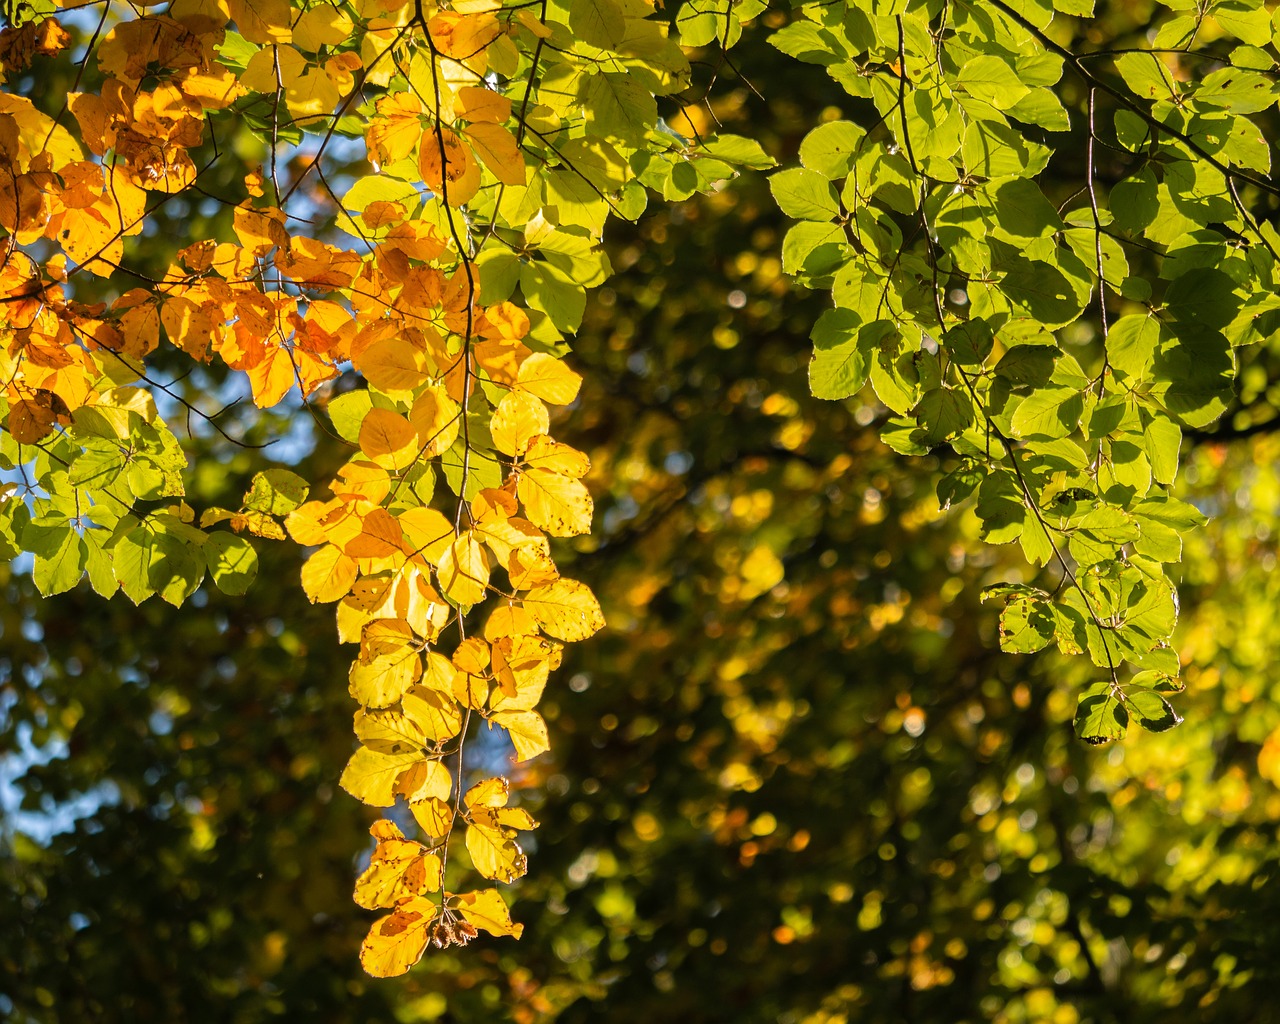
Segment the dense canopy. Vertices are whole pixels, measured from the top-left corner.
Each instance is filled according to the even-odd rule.
[[[0,226],[3,230],[0,567],[0,1014],[18,1021],[615,1021],[1268,1020],[1274,985],[1280,717],[1268,668],[1276,652],[1276,330],[1280,189],[1271,180],[1280,33],[1263,3],[875,0],[766,6],[761,0],[692,0],[664,9],[640,0],[54,3],[14,4],[0,38]]]

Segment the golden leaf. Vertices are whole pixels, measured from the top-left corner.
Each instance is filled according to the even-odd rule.
[[[312,555],[302,567],[302,583],[304,591],[312,603],[337,601],[349,592],[357,574],[356,562],[332,544],[327,544]]]
[[[580,481],[556,472],[539,469],[527,469],[519,475],[517,492],[529,520],[554,536],[572,536],[590,532],[594,508],[590,494]]]
[[[389,820],[383,819],[374,823],[369,830],[378,842],[367,869],[362,873],[355,885],[354,900],[360,906],[369,910],[394,906],[410,898],[439,889],[442,877],[442,865],[439,857],[426,852],[421,844],[406,840],[397,826]]]
[[[512,922],[509,910],[496,889],[489,889],[475,892],[453,895],[450,899],[450,905],[456,909],[468,923],[495,936],[511,936],[519,939],[523,932],[523,925]]]
[[[402,415],[392,410],[376,407],[372,407],[361,422],[359,437],[360,450],[379,466],[392,470],[405,469],[415,461],[419,447],[416,433],[408,420]]]
[[[536,396],[546,402],[557,405],[566,405],[574,401],[580,389],[582,377],[567,366],[564,362],[545,353],[533,353],[520,364],[516,388]]]
[[[436,916],[437,907],[431,900],[421,896],[415,896],[402,903],[390,914],[379,919],[371,928],[361,948],[360,961],[366,972],[375,977],[393,977],[406,973],[421,957],[430,938],[430,928]]]
[[[394,652],[377,656],[366,661],[362,658],[353,662],[349,674],[349,690],[352,697],[363,705],[372,708],[384,708],[396,702],[421,677],[422,665],[420,656],[415,647],[406,644]]]
[[[470,607],[482,600],[486,592],[490,573],[488,557],[472,531],[467,531],[452,542],[441,556],[437,572],[441,589],[446,597],[461,607]]]
[[[461,425],[461,408],[440,385],[430,385],[421,392],[414,401],[409,418],[418,438],[418,443],[424,458],[434,457],[450,448],[457,438]]]
[[[406,341],[394,337],[379,340],[362,351],[354,361],[354,365],[373,387],[388,393],[406,394],[415,390],[431,379],[425,354]]]
[[[361,745],[351,757],[340,778],[340,784],[343,789],[357,799],[372,806],[389,807],[394,805],[396,796],[396,783],[401,774],[424,758],[421,750],[409,750],[398,753],[389,753]]]
[[[545,632],[558,639],[573,642],[588,638],[604,626],[605,621],[598,602],[589,588],[579,581],[563,578],[547,585],[530,591],[524,596],[523,606]]]
[[[450,692],[438,690],[432,686],[420,684],[411,688],[401,699],[402,712],[426,738],[437,744],[442,744],[460,731],[462,723],[462,712]]]
[[[454,817],[453,806],[445,800],[434,798],[429,798],[409,804],[415,819],[425,835],[434,837],[447,836],[451,829]]]
[[[437,126],[422,132],[419,156],[419,169],[422,180],[433,193],[449,206],[456,207],[467,203],[478,191],[481,181],[479,168],[471,149],[457,133],[447,127]]]
[[[503,184],[511,186],[523,186],[526,182],[527,168],[515,138],[504,125],[482,122],[471,124],[465,131],[464,135],[485,167]]]
[[[512,456],[523,455],[532,439],[545,434],[549,426],[549,415],[546,407],[541,400],[531,394],[519,391],[510,391],[499,403],[492,418],[491,431],[495,447],[505,454]]]
[[[495,712],[490,717],[490,721],[506,729],[515,750],[515,761],[520,762],[528,760],[550,749],[547,728],[544,720],[537,711],[523,711]]]

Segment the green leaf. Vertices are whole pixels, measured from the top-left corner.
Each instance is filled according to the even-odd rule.
[[[797,20],[773,33],[769,38],[768,42],[782,52],[802,62],[821,65],[829,65],[843,62],[852,55],[835,34],[811,22]]]
[[[999,596],[1005,597],[1005,605],[1000,618],[1000,646],[1005,652],[1028,654],[1042,650],[1054,641],[1056,626],[1049,595],[1033,587],[1006,584],[988,588],[981,593],[984,601]]]
[[[1000,228],[1014,238],[1027,240],[1052,236],[1063,227],[1062,221],[1053,205],[1049,203],[1035,182],[1022,178],[1015,178],[1000,185],[994,192],[994,207]]]
[[[974,510],[981,522],[983,539],[992,544],[1008,543],[1016,539],[1022,531],[1027,510],[1019,487],[1011,472],[1003,469],[998,469],[986,475],[979,489],[978,501]]]
[[[1074,726],[1077,734],[1084,742],[1096,745],[1123,738],[1127,731],[1129,716],[1119,692],[1110,682],[1100,682],[1090,686],[1080,697],[1074,719]]]
[[[23,534],[24,544],[35,554],[32,577],[41,595],[47,597],[68,591],[74,587],[82,577],[86,558],[85,547],[74,525],[67,519],[59,523],[34,521],[29,524]]]
[[[959,70],[958,83],[972,96],[988,103],[1000,110],[1007,110],[1029,93],[1029,89],[1018,76],[1014,68],[1002,58],[990,55],[981,55],[966,62]]]
[[[152,530],[140,525],[121,536],[112,550],[114,573],[122,591],[136,606],[154,594],[155,590],[151,583],[150,567],[153,538]]]
[[[219,590],[231,596],[238,596],[246,593],[256,577],[258,569],[258,559],[255,549],[245,538],[224,532],[217,532],[209,535],[204,547],[204,553],[210,574]]]
[[[578,283],[571,274],[547,262],[533,261],[521,266],[519,275],[521,290],[530,306],[545,313],[559,330],[569,332],[576,331],[581,322],[586,307],[586,294],[584,286]]]
[[[1035,390],[1019,404],[1012,417],[1012,429],[1017,436],[1023,438],[1039,437],[1053,439],[1066,437],[1076,429],[1083,411],[1083,397],[1080,392],[1069,388],[1049,387]]]
[[[1158,182],[1150,168],[1144,168],[1116,184],[1111,190],[1109,204],[1116,226],[1129,231],[1140,231],[1154,221],[1159,212]]]
[[[575,36],[591,46],[608,50],[616,49],[625,35],[626,23],[622,8],[612,0],[577,0],[568,6],[569,26]]]
[[[1121,318],[1111,325],[1106,338],[1107,362],[1120,379],[1138,381],[1145,379],[1149,372],[1160,337],[1160,324],[1153,316],[1132,314]]]
[[[801,220],[828,221],[839,216],[839,206],[835,190],[824,176],[816,171],[803,168],[792,168],[777,173],[770,178],[770,187],[776,201],[784,214]]]
[[[1129,88],[1140,99],[1169,99],[1174,93],[1172,76],[1155,54],[1130,52],[1115,58],[1115,68]]]
[[[865,384],[869,374],[872,355],[881,338],[894,327],[890,322],[882,321],[865,324],[856,312],[841,307],[824,311],[809,335],[816,346],[810,366],[810,386],[815,397],[823,399],[843,399],[856,394]]]
[[[272,469],[255,474],[252,480],[250,490],[244,494],[243,508],[279,517],[286,515],[305,502],[310,487],[303,478],[290,471],[282,469]]]
[[[801,142],[799,154],[802,165],[832,180],[842,178],[850,173],[858,150],[865,137],[865,130],[850,121],[832,121],[815,128]]]
[[[759,170],[767,169],[776,165],[776,161],[765,152],[760,143],[753,139],[738,135],[722,133],[707,139],[699,149],[698,153],[738,166]]]
[[[1181,723],[1182,719],[1164,697],[1153,689],[1131,688],[1125,691],[1125,703],[1137,724],[1147,731],[1157,733],[1166,731]]]
[[[82,536],[86,551],[86,567],[90,585],[95,592],[105,598],[111,598],[119,588],[119,584],[114,575],[113,554],[106,546],[112,538],[111,531],[100,529],[86,529]]]
[[[1047,383],[1054,370],[1054,365],[1061,352],[1056,347],[1039,345],[1018,345],[1008,350],[995,367],[997,375],[1005,378],[1014,386],[1042,387]]]
[[[930,447],[935,446],[963,432],[974,422],[973,404],[967,395],[961,389],[944,386],[928,389],[923,395],[914,412],[923,435],[921,441]]]

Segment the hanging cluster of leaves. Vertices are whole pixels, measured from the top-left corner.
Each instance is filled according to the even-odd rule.
[[[97,592],[183,603],[209,574],[223,591],[241,593],[256,573],[256,555],[242,532],[312,547],[301,581],[312,602],[336,602],[340,639],[360,646],[349,675],[360,745],[341,778],[346,791],[378,808],[406,801],[423,838],[409,841],[390,820],[375,824],[376,852],[355,893],[360,905],[390,911],[371,928],[362,961],[374,975],[401,974],[434,944],[464,943],[479,930],[519,935],[497,890],[449,891],[448,857],[462,835],[475,874],[508,883],[526,872],[517,832],[536,826],[526,812],[508,806],[504,778],[465,779],[463,743],[479,720],[505,730],[521,762],[547,750],[547,727],[535,709],[564,642],[586,639],[604,623],[594,595],[556,570],[547,537],[585,534],[592,525],[586,455],[551,438],[549,408],[574,402],[581,379],[562,359],[585,310],[585,291],[610,273],[599,243],[610,212],[635,219],[645,208],[643,180],[688,193],[734,174],[728,158],[768,165],[757,146],[729,139],[691,159],[683,140],[658,130],[656,98],[684,88],[689,65],[645,0],[525,4],[464,0],[445,6],[377,0],[349,4],[178,0],[157,13],[90,4],[97,20],[78,66],[93,89],[73,92],[55,116],[21,96],[0,96],[0,223],[4,228],[4,467],[18,471],[0,508],[7,556],[30,551],[42,593],[65,592],[87,572]],[[202,411],[147,375],[147,359],[162,343],[244,374],[257,407],[272,407],[296,388],[304,399],[324,398],[328,423],[353,452],[315,500],[303,478],[282,469],[257,475],[241,509],[194,510],[183,501],[184,452],[157,410],[155,390],[183,415]],[[267,143],[265,166],[244,166],[240,194],[215,197],[232,210],[233,238],[192,239],[158,280],[133,269],[131,257],[147,244],[148,216],[175,198],[200,193],[207,166],[239,157],[223,140],[246,128]],[[54,56],[72,40],[53,10],[28,14],[4,31],[7,69]],[[327,147],[363,144],[372,171],[337,196],[324,173]],[[335,396],[318,390],[350,368],[364,384]],[[91,304],[75,297],[96,280],[111,297]],[[291,149],[304,156],[289,179],[280,169]]]
[[[772,192],[784,212],[796,220],[783,245],[784,268],[809,288],[830,290],[835,304],[813,326],[813,394],[834,400],[855,395],[868,383],[891,416],[881,431],[883,442],[904,455],[922,455],[946,443],[962,460],[938,487],[943,507],[970,497],[988,544],[1019,543],[1037,583],[1009,582],[986,591],[1004,604],[999,636],[1003,649],[1027,654],[1055,644],[1064,654],[1086,653],[1104,677],[1081,695],[1075,726],[1093,744],[1123,736],[1130,721],[1157,732],[1180,721],[1165,695],[1181,690],[1179,657],[1170,645],[1179,606],[1167,567],[1180,561],[1184,534],[1205,522],[1200,510],[1172,495],[1184,429],[1202,430],[1219,418],[1231,396],[1238,348],[1268,339],[1277,329],[1280,235],[1265,217],[1280,191],[1270,180],[1270,148],[1253,116],[1277,103],[1274,47],[1279,32],[1261,1],[1174,5],[1148,48],[1072,52],[1076,19],[1093,17],[1093,0],[995,0],[985,3],[880,1],[854,5],[802,4],[795,20],[772,35],[773,46],[801,61],[818,64],[867,110],[865,122],[834,120],[812,129],[799,148],[799,165],[773,175]],[[1087,122],[1087,152],[1062,152],[1053,143],[1072,127],[1063,95]]]

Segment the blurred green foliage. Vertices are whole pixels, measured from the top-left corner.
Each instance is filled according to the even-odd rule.
[[[592,456],[598,532],[561,546],[561,567],[599,594],[611,628],[570,651],[544,702],[554,753],[509,775],[541,825],[529,843],[534,869],[517,887],[524,938],[429,954],[405,979],[375,983],[361,973],[355,953],[371,918],[348,899],[371,814],[333,785],[352,747],[345,669],[328,611],[307,605],[297,585],[298,553],[264,546],[258,583],[236,601],[205,587],[186,610],[101,600],[84,589],[44,602],[21,571],[0,569],[0,753],[13,801],[0,826],[0,1016],[19,1022],[493,1021],[765,1021],[792,1024],[897,1021],[1265,1021],[1275,1018],[1280,793],[1258,765],[1280,717],[1275,680],[1279,440],[1254,427],[1273,416],[1271,353],[1254,354],[1225,438],[1192,438],[1182,493],[1216,518],[1188,543],[1181,569],[1182,728],[1093,750],[1074,739],[1070,720],[1089,668],[1054,655],[1004,656],[995,647],[995,613],[977,603],[981,586],[1021,564],[977,543],[978,522],[966,507],[940,513],[935,488],[949,457],[903,460],[876,440],[881,411],[871,401],[820,402],[808,394],[809,330],[823,305],[784,280],[778,255],[783,224],[758,176],[675,208],[659,207],[611,240],[618,276],[596,295],[573,356],[586,388],[556,434]],[[749,125],[772,153],[793,154],[817,95],[841,103],[823,77],[745,40],[735,52],[763,99],[723,69],[714,109],[729,129]],[[203,431],[189,446],[224,467],[192,482],[193,501],[230,504],[274,450],[234,449]],[[1141,4],[1111,4],[1091,29],[1122,38],[1149,17]],[[320,435],[307,459],[314,480],[340,458]],[[501,768],[507,755],[497,740],[474,754]],[[258,420],[251,439],[282,426]]]

